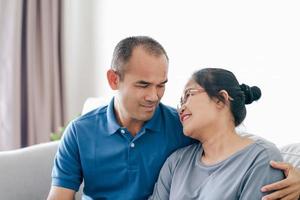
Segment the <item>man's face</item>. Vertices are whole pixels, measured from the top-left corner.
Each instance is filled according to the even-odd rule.
[[[165,85],[167,81],[168,65],[168,61],[164,55],[156,56],[152,55],[148,53],[141,47],[136,47],[133,51],[131,58],[125,66],[125,71],[123,80],[119,79],[118,86],[118,95],[116,96],[117,106],[118,111],[121,116],[127,120],[146,121],[152,117],[157,106],[164,93],[165,89]]]

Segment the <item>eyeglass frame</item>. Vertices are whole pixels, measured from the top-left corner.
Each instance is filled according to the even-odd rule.
[[[179,112],[184,104],[186,104],[191,94],[201,93],[206,92],[205,89],[189,88],[190,89],[186,89],[183,94],[180,98],[180,102],[177,106],[177,111]]]
[[[177,106],[177,111],[180,113],[181,110],[183,105],[186,104],[187,100],[188,102],[189,96],[186,97],[187,94],[190,94],[188,95],[193,94],[189,92],[194,91],[196,93],[201,93],[206,92],[206,90],[202,88],[201,89],[193,88],[188,88],[190,89],[186,89],[180,99],[180,103]],[[228,96],[228,99],[231,101],[235,100],[230,96]]]

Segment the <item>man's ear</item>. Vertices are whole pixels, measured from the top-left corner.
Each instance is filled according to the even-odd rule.
[[[119,86],[120,78],[118,74],[116,73],[117,72],[111,69],[110,68],[107,72],[107,79],[110,86],[112,90],[117,90]]]

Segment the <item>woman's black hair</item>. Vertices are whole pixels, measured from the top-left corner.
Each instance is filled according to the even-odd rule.
[[[202,87],[204,88],[210,98],[214,97],[225,103],[224,96],[219,92],[224,89],[232,99],[230,102],[230,107],[234,120],[235,126],[240,125],[246,116],[246,109],[245,104],[250,104],[254,101],[258,100],[261,96],[261,90],[256,86],[250,87],[244,83],[240,85],[238,81],[233,73],[227,70],[219,68],[205,68],[200,70],[193,73],[192,78],[194,80]]]

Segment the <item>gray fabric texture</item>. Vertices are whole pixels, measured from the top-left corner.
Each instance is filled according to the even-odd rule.
[[[155,186],[153,194],[149,199],[156,199],[187,200],[191,199],[204,200],[227,199],[233,200],[237,199],[252,200],[262,199],[260,198],[266,194],[260,192],[260,188],[264,185],[283,179],[284,177],[283,173],[270,167],[269,162],[271,160],[281,161],[282,159],[279,151],[274,145],[263,140],[257,140],[248,146],[232,155],[228,158],[216,164],[208,166],[203,164],[200,160],[203,150],[200,144],[194,144],[176,151],[166,161],[162,169],[158,180]]]

